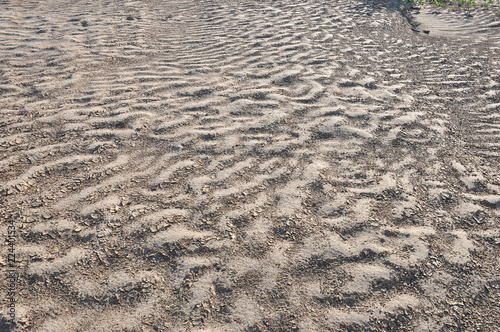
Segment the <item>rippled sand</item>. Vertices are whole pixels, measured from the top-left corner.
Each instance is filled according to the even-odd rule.
[[[500,31],[494,17],[482,12],[473,23],[451,13],[413,12],[416,21],[409,21],[396,9],[384,4],[355,1],[212,1],[206,0],[54,1],[0,1],[0,234],[7,234],[8,221],[15,221],[18,264],[16,319],[19,331],[496,331],[500,328],[499,224],[500,220]],[[3,275],[8,270],[8,247],[1,248]],[[3,328],[9,331],[6,305],[1,310]],[[8,291],[6,283],[0,283],[3,299]],[[467,33],[448,33],[464,26]]]

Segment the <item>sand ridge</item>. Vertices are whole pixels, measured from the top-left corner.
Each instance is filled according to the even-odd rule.
[[[463,36],[419,34],[399,11],[383,3],[320,1],[158,1],[1,1],[0,43],[0,234],[7,234],[7,220],[15,220],[20,274],[17,301],[17,329],[39,331],[370,331],[498,330],[500,321],[499,264],[500,179],[499,104],[500,77],[498,27],[493,26],[469,43],[458,42]],[[7,248],[2,248],[2,269],[6,269]],[[2,325],[8,330],[6,311],[2,311]]]

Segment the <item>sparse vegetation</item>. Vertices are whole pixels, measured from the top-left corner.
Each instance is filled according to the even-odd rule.
[[[421,5],[429,5],[435,7],[439,7],[459,10],[462,9],[468,10],[482,7],[484,8],[493,7],[497,7],[497,5],[500,5],[500,0],[398,0],[400,5],[408,6]]]

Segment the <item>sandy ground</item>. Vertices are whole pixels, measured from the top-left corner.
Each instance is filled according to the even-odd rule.
[[[386,5],[356,1],[325,1],[97,0],[0,1],[0,209],[2,245],[1,329],[9,332],[9,291],[15,292],[17,330],[21,331],[500,331],[500,24],[492,15],[482,11],[473,17],[425,9],[411,11],[417,21],[409,21],[398,11]],[[17,263],[9,267],[7,241],[13,238]],[[7,275],[13,268],[20,275],[12,290]],[[15,236],[9,236],[9,226],[15,226]]]

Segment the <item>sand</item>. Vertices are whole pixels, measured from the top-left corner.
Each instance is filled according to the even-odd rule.
[[[8,266],[9,245],[1,246],[1,329],[9,331],[9,291],[15,292],[15,327],[20,331],[498,331],[500,327],[500,28],[499,18],[483,10],[472,18],[460,14],[425,8],[404,13],[385,3],[325,1],[98,0],[0,1],[0,232],[3,242],[15,238],[16,265]],[[13,288],[5,280],[12,269],[20,275]],[[15,227],[16,236],[9,236],[9,225]]]

